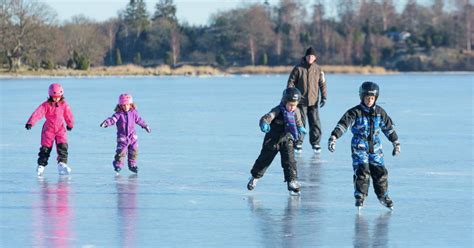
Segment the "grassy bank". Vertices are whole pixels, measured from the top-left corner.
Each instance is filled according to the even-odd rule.
[[[232,67],[225,69],[221,69],[209,66],[183,66],[176,68],[172,68],[166,65],[154,67],[144,67],[132,65],[122,65],[124,66],[101,67],[93,67],[86,71],[80,70],[65,69],[45,70],[21,70],[17,72],[9,72],[5,69],[0,70],[0,76],[51,76],[67,77],[68,76],[128,76],[139,76],[143,75],[148,76],[168,76],[177,75],[192,76],[215,75],[251,74],[289,74],[293,66],[277,66],[273,67],[267,66],[256,66]],[[389,71],[382,67],[358,66],[336,66],[326,65],[321,67],[327,73],[344,73],[367,74],[383,74],[394,73],[394,71]]]

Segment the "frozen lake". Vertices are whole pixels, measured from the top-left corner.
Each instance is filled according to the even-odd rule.
[[[202,77],[50,78],[0,79],[1,140],[0,145],[0,247],[319,247],[473,247],[473,142],[474,138],[473,109],[474,74],[461,74],[328,75],[328,103],[321,109],[323,154],[315,158],[306,139],[303,153],[297,160],[302,192],[300,197],[289,196],[278,156],[253,192],[248,192],[246,186],[252,166],[260,151],[263,136],[258,127],[259,118],[278,103],[288,75],[262,76]],[[396,208],[392,213],[379,204],[371,187],[364,209],[359,215],[354,207],[350,150],[351,133],[347,133],[338,141],[336,153],[329,153],[326,148],[329,134],[345,111],[359,102],[357,87],[366,80],[376,81],[381,87],[379,103],[394,120],[403,151],[399,157],[391,157],[391,144],[383,137],[385,160],[389,173],[389,190]],[[76,119],[75,127],[69,134],[69,164],[72,168],[72,176],[57,176],[54,149],[43,179],[36,178],[36,164],[42,121],[28,131],[23,128],[31,113],[46,99],[48,85],[53,82],[61,82]],[[134,177],[127,169],[117,178],[111,165],[115,150],[115,127],[99,128],[101,121],[112,115],[119,93],[132,93],[141,115],[153,129],[151,135],[138,128],[140,146],[138,159],[139,175]]]

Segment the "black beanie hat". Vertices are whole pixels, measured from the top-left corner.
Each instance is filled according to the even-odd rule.
[[[313,47],[309,47],[306,51],[305,56],[312,55],[317,56],[315,49]]]

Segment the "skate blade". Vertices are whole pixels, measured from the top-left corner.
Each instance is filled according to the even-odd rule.
[[[66,175],[70,175],[71,171],[71,169],[69,168],[62,168],[58,170],[58,174],[61,176]]]
[[[301,192],[299,191],[297,192],[289,190],[289,195],[292,196],[300,196],[301,194]]]
[[[356,207],[359,213],[360,213],[363,207],[362,206],[358,206]]]

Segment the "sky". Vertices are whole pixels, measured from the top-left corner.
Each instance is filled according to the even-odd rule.
[[[59,21],[69,20],[73,16],[81,14],[98,21],[102,21],[117,16],[118,11],[123,10],[129,1],[130,0],[44,0],[39,1],[45,3],[46,3],[56,11],[58,16]],[[186,21],[190,24],[199,25],[203,25],[208,24],[210,16],[214,13],[231,9],[242,5],[246,3],[254,3],[265,2],[262,0],[173,0],[177,7],[177,16],[179,21],[182,22]],[[151,14],[158,0],[145,0],[148,10]],[[277,4],[280,0],[269,0],[269,3],[273,5]]]
[[[65,21],[76,15],[83,15],[91,19],[98,21],[103,21],[118,16],[118,11],[123,10],[130,0],[42,0],[38,1],[46,3],[56,11],[59,22]],[[263,3],[265,0],[173,0],[177,7],[177,17],[180,22],[186,22],[192,25],[207,25],[212,14],[231,9],[247,4],[258,3]],[[335,13],[334,4],[335,1],[329,0],[325,0],[327,7],[330,7],[325,11],[330,15]],[[154,7],[158,0],[145,0],[149,14],[153,12]],[[399,0],[394,2],[400,10],[408,0]],[[268,0],[271,6],[277,5],[280,0]],[[432,0],[418,0],[419,3],[426,4]],[[309,6],[315,1],[307,1]]]

